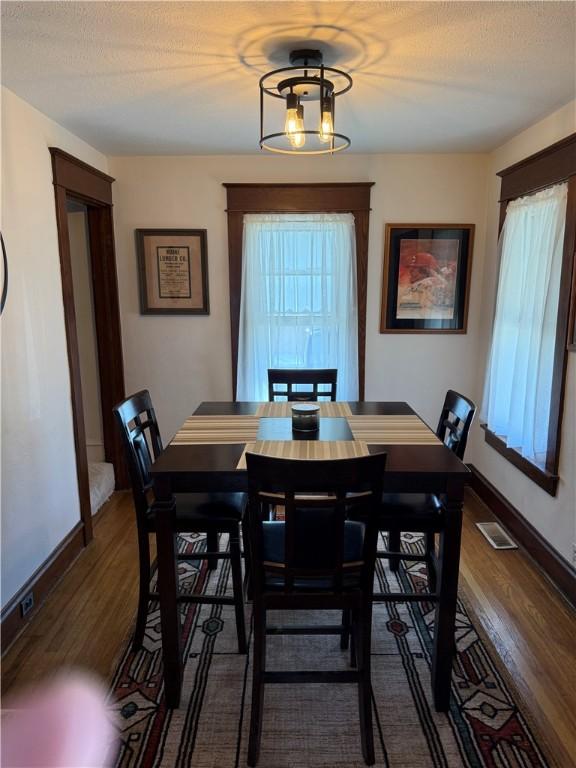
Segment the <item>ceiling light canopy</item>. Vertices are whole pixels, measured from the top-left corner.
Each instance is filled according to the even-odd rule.
[[[260,147],[269,151],[284,154],[329,154],[346,149],[352,143],[348,137],[335,131],[335,100],[352,88],[352,78],[342,70],[324,66],[322,51],[309,49],[298,49],[290,53],[290,66],[268,72],[260,80]],[[283,130],[265,134],[265,112],[273,112],[277,127],[283,126]],[[268,97],[274,98],[283,110],[283,115],[272,103]]]

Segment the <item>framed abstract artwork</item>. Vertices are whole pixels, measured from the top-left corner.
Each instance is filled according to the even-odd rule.
[[[208,280],[207,267],[207,243],[206,230],[172,229],[136,229],[136,245],[139,269],[141,314],[209,314]]]
[[[474,231],[474,224],[387,224],[385,234],[380,333],[465,333],[466,329]]]

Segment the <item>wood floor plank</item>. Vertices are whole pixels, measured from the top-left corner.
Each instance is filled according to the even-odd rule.
[[[573,610],[522,550],[493,550],[475,526],[475,522],[494,519],[491,513],[472,491],[466,495],[461,559],[460,586],[476,620],[491,641],[518,690],[538,728],[547,740],[560,766],[573,768],[576,751],[576,618]],[[88,669],[106,680],[110,678],[132,629],[137,601],[138,558],[134,514],[129,493],[116,493],[95,520],[95,539],[74,564],[21,635],[4,656],[2,666],[2,695],[43,679],[63,667]]]
[[[493,550],[474,523],[496,519],[472,491],[466,497],[460,577],[460,585],[475,615],[496,649],[541,732],[548,741],[560,765],[573,768],[576,754],[576,618],[573,610],[523,550]]]
[[[130,493],[115,493],[98,516],[94,526],[95,538],[78,559],[46,601],[36,616],[4,656],[2,666],[2,694],[42,679],[61,667],[69,667],[87,669],[104,678],[108,678],[130,634],[137,598],[138,558],[134,514]]]

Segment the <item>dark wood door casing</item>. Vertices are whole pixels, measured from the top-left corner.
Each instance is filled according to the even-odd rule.
[[[357,273],[359,398],[363,401],[365,386],[365,356],[367,289],[368,243],[370,204],[370,192],[374,182],[355,182],[351,183],[275,184],[227,183],[223,184],[227,192],[231,339],[233,397],[236,398],[239,330],[242,273],[243,217],[247,213],[353,213],[355,220],[355,229]]]
[[[54,186],[68,357],[70,374],[73,422],[81,516],[85,545],[93,538],[88,477],[88,470],[76,319],[73,291],[71,258],[67,214],[67,199],[73,198],[85,203],[88,209],[88,223],[99,369],[105,458],[114,465],[116,488],[128,487],[128,476],[120,437],[113,421],[112,406],[125,397],[122,345],[113,227],[111,186],[114,179],[57,148],[50,147]]]
[[[98,365],[100,373],[100,389],[104,448],[106,460],[113,464],[115,472],[116,489],[123,489],[129,487],[129,479],[124,454],[124,449],[113,417],[112,408],[125,397],[125,391],[120,319],[120,312],[115,253],[112,206],[88,207],[88,218],[94,301],[98,354]]]

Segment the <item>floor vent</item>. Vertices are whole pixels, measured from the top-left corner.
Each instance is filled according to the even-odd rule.
[[[481,532],[494,549],[518,549],[517,545],[497,522],[485,522],[481,523],[475,523]]]

